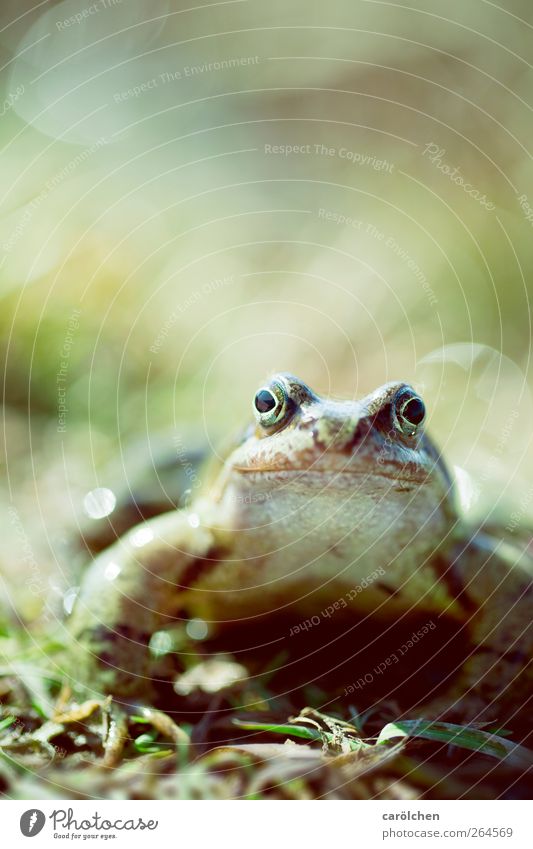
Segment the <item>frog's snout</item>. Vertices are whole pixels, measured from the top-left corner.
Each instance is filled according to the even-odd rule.
[[[345,411],[339,411],[339,413],[326,416],[309,412],[306,416],[302,417],[301,426],[311,430],[316,447],[323,451],[338,453],[349,456],[358,450],[368,432],[368,428],[365,424],[364,416],[357,411],[351,411],[348,416]]]

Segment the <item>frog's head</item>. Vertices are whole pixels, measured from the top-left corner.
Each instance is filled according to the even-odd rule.
[[[238,504],[249,504],[248,521],[282,521],[289,511],[291,515],[305,506],[306,514],[316,517],[334,511],[338,527],[365,522],[383,530],[394,519],[396,537],[401,536],[402,527],[409,533],[423,524],[445,516],[447,524],[454,513],[451,480],[436,448],[424,431],[425,404],[416,391],[404,382],[389,382],[361,400],[339,401],[320,397],[298,378],[288,374],[276,374],[254,394],[253,407],[256,421],[227,461],[226,470],[231,479],[232,497]]]
[[[317,579],[367,573],[379,565],[394,564],[384,582],[390,581],[391,593],[415,567],[431,560],[435,551],[448,540],[456,519],[451,480],[435,446],[424,432],[425,404],[415,390],[403,382],[390,382],[361,400],[338,401],[320,397],[300,380],[289,374],[277,374],[254,394],[253,405],[256,421],[227,460],[215,496],[227,506],[230,527],[242,529],[242,555],[250,558],[251,572],[262,562],[265,575],[288,574],[305,575],[305,587],[310,581],[308,564],[316,564]],[[421,587],[411,579],[415,597]]]
[[[362,485],[370,487],[377,478],[386,480],[388,486],[401,487],[405,492],[417,485],[430,486],[441,496],[450,490],[451,480],[435,447],[424,431],[425,405],[421,397],[405,382],[392,382],[386,384],[361,400],[337,401],[320,397],[298,378],[288,374],[277,374],[256,392],[252,402],[257,425],[249,430],[243,442],[233,454],[230,460],[233,469],[256,480],[262,476],[286,486],[294,479],[315,486],[334,485],[345,486],[344,476],[351,478],[350,486]]]

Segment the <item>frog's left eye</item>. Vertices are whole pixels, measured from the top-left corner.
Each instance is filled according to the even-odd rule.
[[[283,421],[289,415],[290,400],[286,389],[281,382],[273,381],[269,386],[263,387],[256,393],[253,406],[256,417],[259,423],[266,428],[272,427]]]
[[[425,404],[421,398],[409,389],[405,389],[395,399],[394,409],[397,425],[404,435],[413,436],[425,418],[426,412]]]

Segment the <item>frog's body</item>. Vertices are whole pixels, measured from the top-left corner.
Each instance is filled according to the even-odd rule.
[[[94,561],[85,579],[69,626],[84,651],[77,653],[77,672],[111,693],[128,698],[148,693],[155,672],[148,645],[152,635],[186,618],[200,617],[210,623],[211,632],[287,612],[296,623],[337,602],[344,622],[369,620],[383,630],[401,619],[436,622],[436,635],[441,621],[443,646],[451,625],[465,645],[465,657],[440,707],[460,701],[462,713],[475,718],[484,705],[483,717],[520,707],[529,693],[532,677],[526,669],[533,647],[530,624],[531,558],[484,536],[471,537],[456,513],[452,482],[432,442],[423,431],[424,408],[421,399],[404,383],[390,383],[361,401],[333,401],[319,398],[304,383],[289,375],[278,375],[255,396],[257,425],[231,453],[209,491],[187,509],[165,514],[136,527]],[[350,679],[368,671],[358,654]],[[427,701],[437,710],[431,685]],[[365,632],[359,628],[357,639],[364,642]],[[379,580],[369,579],[379,568]]]

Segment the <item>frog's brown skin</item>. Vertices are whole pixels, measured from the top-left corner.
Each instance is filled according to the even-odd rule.
[[[420,712],[426,716],[451,715],[455,705],[464,718],[512,717],[529,695],[533,675],[525,670],[533,649],[531,621],[531,559],[505,544],[477,534],[474,539],[458,518],[451,481],[439,454],[420,424],[408,420],[420,417],[420,402],[413,390],[404,383],[389,383],[360,401],[334,401],[318,397],[301,381],[289,375],[276,375],[267,387],[278,408],[258,414],[257,426],[227,458],[215,483],[189,509],[168,513],[136,527],[94,561],[86,576],[68,626],[77,643],[75,675],[121,698],[148,697],[155,669],[147,646],[152,634],[176,624],[176,618],[199,617],[209,621],[212,629],[288,610],[296,623],[342,598],[350,598],[347,614],[387,625],[406,616],[452,622],[471,650],[437,700],[430,691]],[[380,566],[385,572],[361,593],[349,593]],[[368,669],[355,666],[352,681]]]

